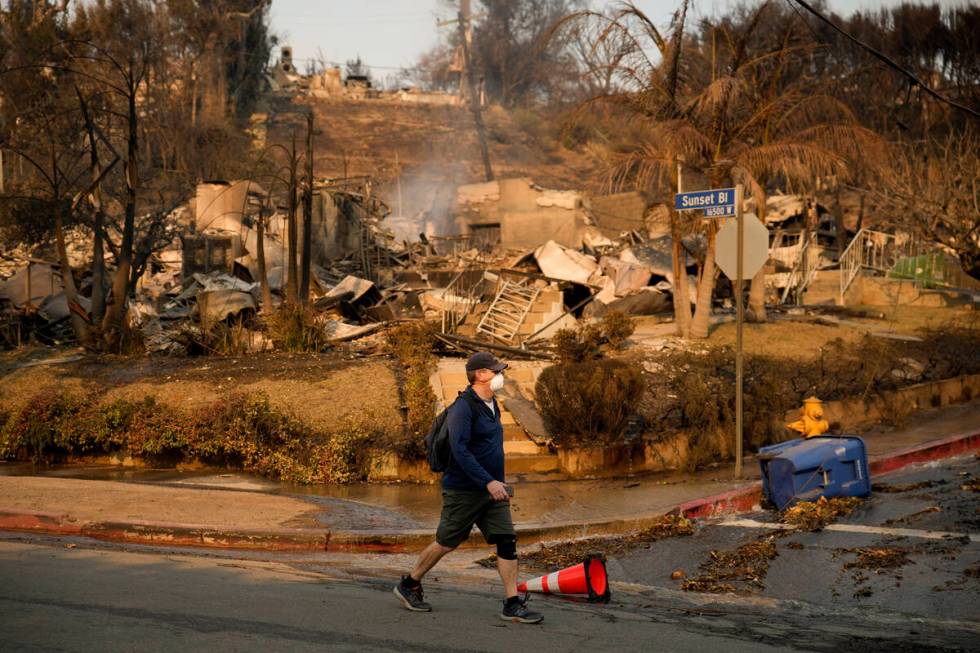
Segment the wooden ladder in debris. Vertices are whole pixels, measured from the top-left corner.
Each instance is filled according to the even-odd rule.
[[[494,339],[512,344],[518,332],[540,291],[535,287],[516,282],[504,281],[490,306],[476,327],[476,332],[485,334]]]

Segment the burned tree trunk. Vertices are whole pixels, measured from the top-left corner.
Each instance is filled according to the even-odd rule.
[[[100,207],[95,210],[94,225],[93,253],[92,268],[91,318],[93,324],[101,324],[105,313],[105,269],[103,236],[104,222],[104,214]]]
[[[294,130],[292,141],[292,147],[290,157],[290,167],[287,228],[288,248],[286,289],[287,293],[287,303],[294,305],[297,301],[298,294],[297,263],[297,226],[296,222],[297,216],[297,172],[296,139]]]
[[[69,310],[73,330],[79,343],[86,343],[88,336],[88,322],[85,310],[81,306],[78,300],[78,294],[69,260],[67,253],[64,230],[63,210],[61,200],[56,195],[54,202],[56,244],[61,270],[63,289]]]
[[[763,323],[767,321],[767,315],[765,303],[766,281],[766,265],[765,265],[752,277],[749,293],[748,309],[746,313],[746,317],[749,322]],[[766,217],[765,198],[763,198],[757,210],[760,221],[765,225]]]
[[[710,318],[715,277],[715,255],[717,227],[715,221],[710,221],[707,226],[707,246],[704,259],[698,281],[697,301],[691,327],[691,336],[697,338],[706,338],[709,332]]]
[[[126,317],[125,313],[130,287],[130,274],[132,266],[138,181],[138,152],[139,148],[138,133],[137,98],[138,82],[132,77],[128,92],[128,123],[127,156],[125,169],[126,185],[126,196],[122,240],[116,262],[117,266],[112,287],[112,301],[105,316],[103,325],[107,344],[110,350],[119,350]]]
[[[312,229],[313,214],[312,210],[313,196],[313,153],[314,117],[312,108],[307,115],[306,181],[303,197],[303,220],[301,274],[299,296],[300,303],[306,306],[309,302],[310,276],[311,271]]]
[[[93,187],[89,197],[94,212],[93,225],[93,255],[91,271],[92,275],[91,308],[90,306],[91,323],[97,325],[101,324],[105,313],[105,271],[103,235],[105,216],[101,201],[101,178],[104,174],[99,157],[95,127],[88,110],[88,106],[80,90],[76,86],[76,92],[83,117],[90,146],[90,168]],[[112,165],[118,160],[117,156]]]
[[[265,236],[265,223],[264,206],[260,204],[257,222],[257,259],[259,278],[262,295],[262,309],[268,311],[272,309],[272,303],[271,290],[269,284],[266,264],[264,236]]]
[[[690,303],[689,281],[687,273],[687,250],[683,247],[681,217],[674,207],[668,204],[672,244],[672,270],[674,278],[674,284],[672,297],[675,322],[678,335],[686,339],[691,337],[691,327],[692,317]],[[682,192],[682,175],[683,163],[680,158],[673,158],[671,166],[672,176],[671,183],[678,193]]]
[[[687,271],[685,263],[687,256],[686,251],[683,246],[679,215],[674,209],[670,207],[670,217],[672,244],[672,268],[674,279],[673,298],[674,316],[678,334],[683,338],[689,338],[691,334],[691,320],[690,295]]]

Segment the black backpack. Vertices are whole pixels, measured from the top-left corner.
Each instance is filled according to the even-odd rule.
[[[455,401],[437,416],[424,439],[427,461],[430,468],[433,472],[441,473],[447,471],[452,455],[449,438],[448,413],[450,407],[462,398],[469,403],[475,420],[479,406],[476,401],[465,391],[459,393]]]

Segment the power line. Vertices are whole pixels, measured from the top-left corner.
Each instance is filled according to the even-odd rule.
[[[834,30],[870,53],[889,67],[897,71],[906,77],[911,84],[919,86],[923,91],[938,100],[971,115],[975,118],[980,118],[980,113],[969,107],[947,98],[928,86],[913,73],[903,67],[881,52],[853,36],[838,26],[815,9],[804,0],[792,0],[828,25]]]

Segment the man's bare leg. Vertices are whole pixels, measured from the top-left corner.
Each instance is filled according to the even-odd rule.
[[[518,567],[517,560],[506,560],[498,557],[497,562],[497,566],[498,572],[503,582],[506,598],[518,596],[517,587]]]
[[[409,576],[416,581],[421,581],[427,572],[432,568],[447,554],[454,550],[453,548],[445,547],[436,542],[432,542],[420,555],[418,561]],[[516,589],[516,564],[514,574]]]

